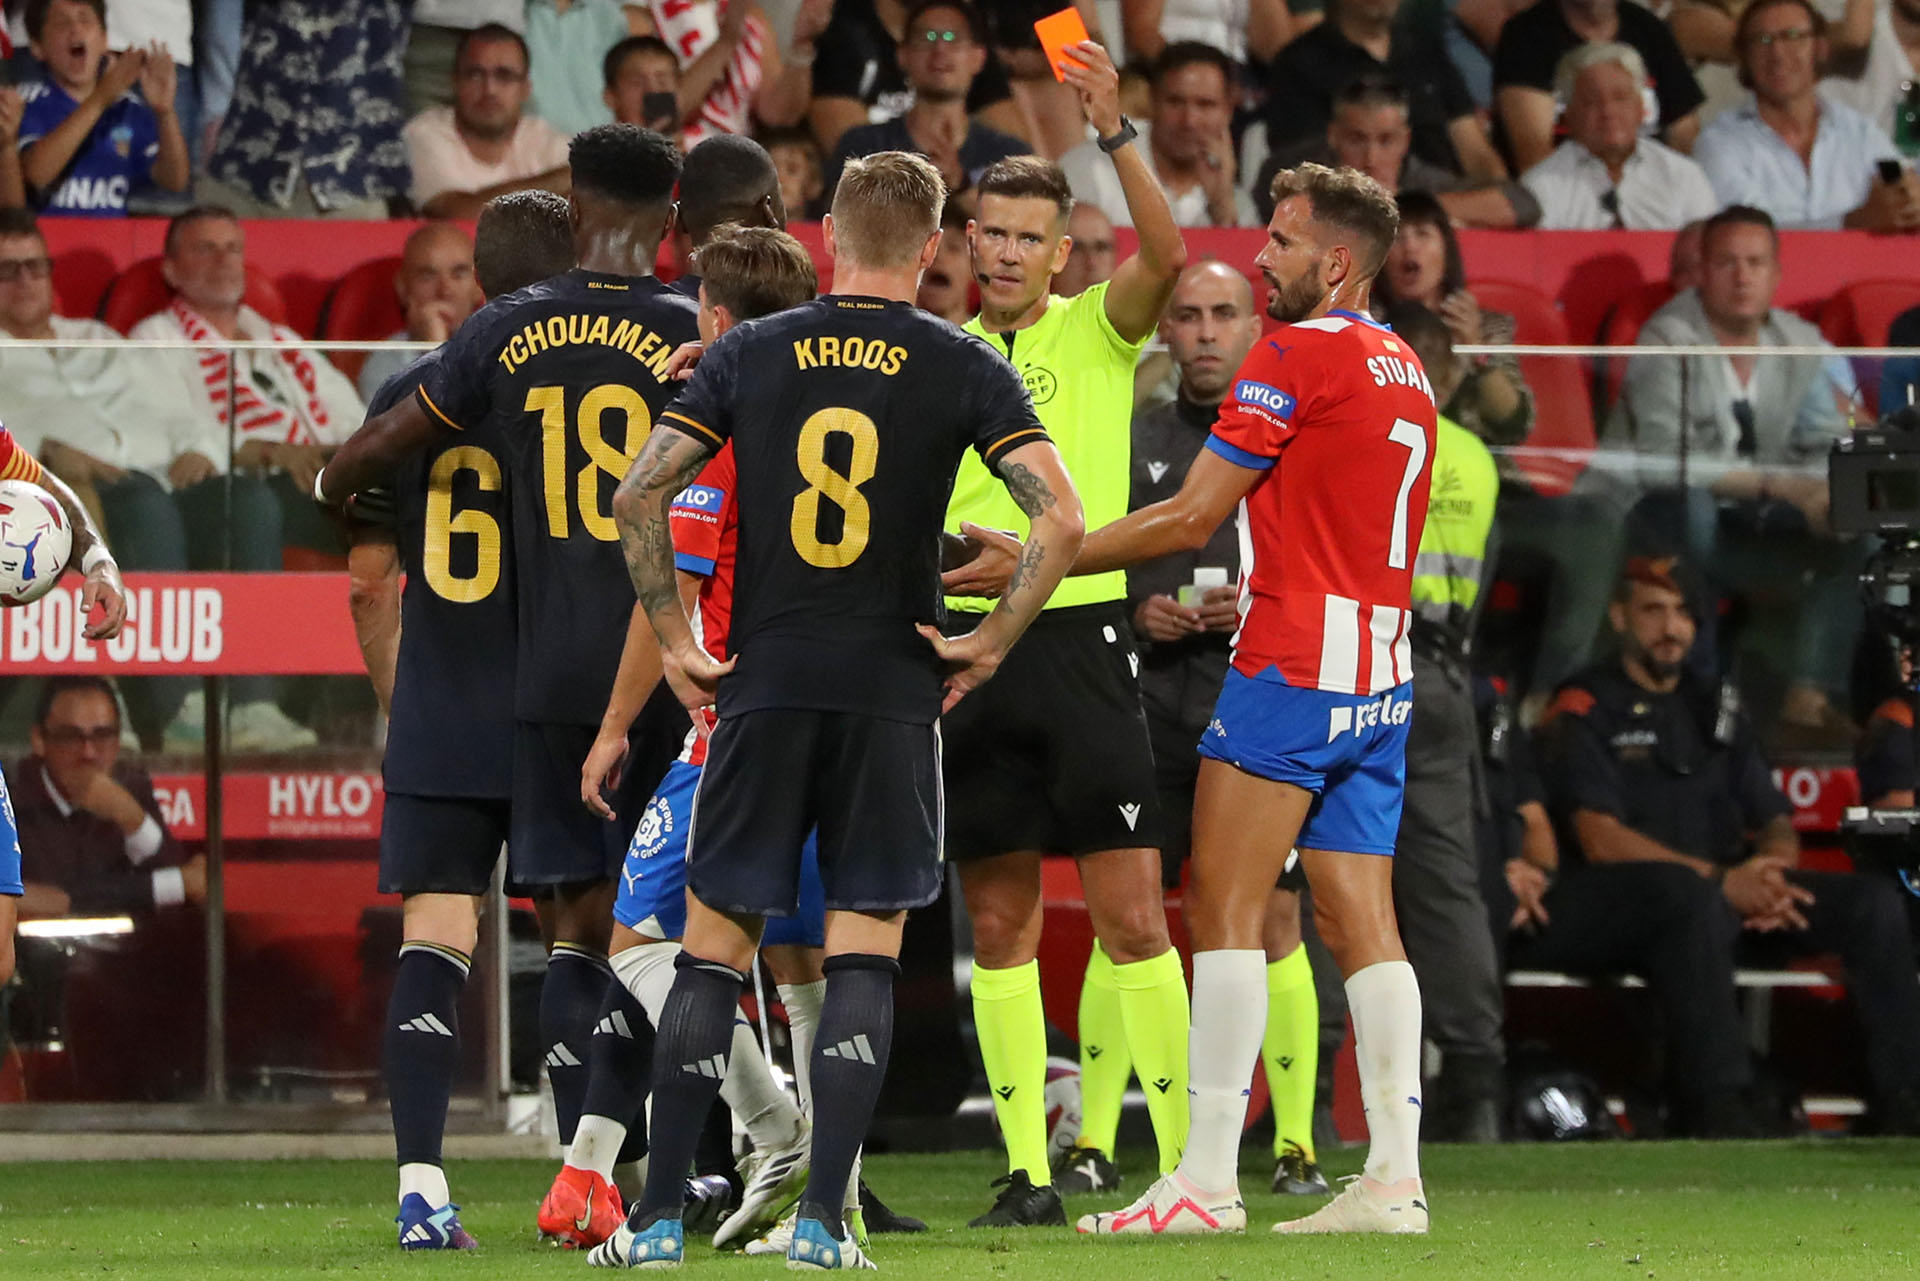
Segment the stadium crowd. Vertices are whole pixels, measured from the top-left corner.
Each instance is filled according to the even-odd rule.
[[[1359,169],[1399,196],[1400,226],[1374,294],[1378,312],[1420,355],[1446,427],[1415,577],[1417,701],[1394,896],[1438,1057],[1422,1128],[1427,1138],[1487,1140],[1507,1130],[1502,973],[1511,968],[1644,976],[1660,1012],[1674,1130],[1717,1137],[1767,1133],[1736,1001],[1735,968],[1838,954],[1867,1041],[1869,1123],[1883,1132],[1920,1134],[1920,991],[1907,912],[1890,878],[1807,869],[1770,763],[1857,755],[1867,799],[1912,804],[1915,718],[1857,604],[1863,545],[1831,536],[1819,459],[1870,400],[1889,408],[1910,393],[1893,373],[1867,398],[1839,356],[1657,355],[1629,360],[1602,394],[1600,442],[1611,455],[1567,487],[1541,483],[1525,449],[1550,410],[1516,354],[1517,316],[1476,299],[1456,228],[1674,231],[1672,288],[1637,331],[1643,345],[1824,347],[1816,327],[1778,304],[1781,229],[1920,231],[1920,13],[1904,0],[1674,0],[1657,13],[1630,0],[1324,0],[1081,0],[1085,25],[1114,55],[1136,143],[1178,227],[1260,228],[1272,214],[1274,173],[1307,160]],[[968,218],[995,163],[1031,154],[1059,163],[1076,202],[1055,294],[1076,298],[1116,276],[1115,228],[1135,225],[1123,178],[1032,34],[1045,5],[934,0],[493,0],[489,3],[285,0],[30,0],[6,5],[14,84],[0,100],[0,420],[94,511],[127,570],[280,569],[291,552],[344,556],[342,537],[309,500],[316,475],[410,355],[328,358],[251,304],[246,219],[418,219],[394,279],[403,340],[444,343],[482,303],[468,223],[495,198],[523,190],[569,193],[568,138],[607,121],[646,126],[692,149],[719,135],[751,135],[767,149],[789,218],[817,217],[849,162],[885,150],[926,155],[952,196],[919,305],[958,325],[979,309]],[[153,909],[200,900],[205,872],[166,838],[143,776],[116,761],[122,712],[92,684],[50,692],[16,783],[34,915],[101,903]],[[1200,738],[1227,665],[1241,549],[1226,531],[1200,551],[1135,569],[1126,588],[1176,885]],[[1197,260],[1185,269],[1135,379],[1131,508],[1176,492],[1262,323],[1243,270]],[[22,346],[11,340],[112,340],[112,325],[56,313],[45,219],[166,215],[165,302],[127,331],[198,349]],[[234,749],[297,752],[320,741],[291,682],[256,676],[232,683]],[[184,679],[125,682],[126,736],[151,749],[196,751],[206,708]],[[1276,1041],[1265,1057],[1275,1097],[1294,1100],[1273,1139],[1282,1172],[1311,1191],[1315,1062]],[[1345,1001],[1306,913],[1311,980],[1285,937],[1268,947],[1274,1017]],[[240,339],[277,339],[276,351],[226,351]],[[1107,1162],[1112,1126],[1084,1147]]]

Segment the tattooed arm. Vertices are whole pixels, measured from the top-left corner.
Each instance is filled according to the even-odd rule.
[[[963,695],[990,678],[1009,649],[1044,606],[1074,560],[1085,533],[1081,502],[1055,446],[1043,440],[1009,451],[998,467],[1003,481],[1032,524],[1012,575],[995,607],[979,627],[965,636],[949,639],[926,626],[919,628],[954,670],[949,674],[945,708],[951,708]]]
[[[640,604],[668,661],[677,665],[705,697],[704,703],[681,699],[692,707],[709,705],[716,682],[733,665],[716,663],[696,642],[677,580],[668,512],[673,497],[693,481],[714,450],[710,444],[664,423],[657,425],[615,494],[613,510],[629,572]]]

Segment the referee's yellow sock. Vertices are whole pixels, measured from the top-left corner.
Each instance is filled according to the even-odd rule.
[[[1120,992],[1115,977],[1115,967],[1097,940],[1088,959],[1078,1010],[1081,1078],[1082,1120],[1079,1143],[1113,1157],[1125,1090],[1133,1071]]]
[[[1298,1144],[1310,1162],[1316,1159],[1312,1135],[1312,1117],[1317,1077],[1319,1010],[1312,970],[1303,944],[1280,960],[1269,963],[1266,969],[1268,1007],[1262,1057],[1274,1109],[1276,1158],[1282,1155],[1287,1144]]]
[[[1188,1087],[1190,1008],[1185,975],[1178,951],[1172,948],[1150,960],[1112,966],[1124,1020],[1126,1039],[1134,1069],[1141,1082],[1158,1144],[1159,1167],[1163,1173],[1174,1170],[1185,1148],[1189,1129]]]
[[[971,983],[972,1001],[981,1053],[1009,1161],[1009,1172],[1026,1171],[1035,1187],[1050,1185],[1045,1106],[1046,1034],[1037,960],[1000,971],[974,967]]]

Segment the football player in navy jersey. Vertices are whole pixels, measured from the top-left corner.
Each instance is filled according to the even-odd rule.
[[[511,700],[477,695],[514,686],[515,602],[502,546],[507,517],[498,429],[483,428],[456,440],[433,444],[400,464],[388,490],[370,491],[355,506],[350,560],[352,614],[374,688],[389,716],[378,888],[403,896],[403,936],[383,1037],[383,1057],[399,1165],[399,1239],[404,1249],[472,1248],[451,1201],[440,1155],[446,1114],[461,1055],[458,1003],[477,938],[479,907],[508,832],[513,736]],[[541,190],[501,195],[484,209],[476,225],[475,268],[483,293],[495,299],[568,270],[575,264],[572,228],[565,199]],[[414,395],[433,353],[427,353],[382,385],[368,410],[375,417]]]
[[[517,634],[510,831],[514,879],[552,913],[554,935],[541,1005],[541,1023],[563,1144],[571,1142],[586,1084],[588,1044],[609,979],[606,957],[614,883],[634,821],[658,777],[629,769],[614,806],[622,821],[605,825],[578,804],[578,779],[606,703],[633,606],[610,511],[614,488],[673,393],[665,368],[673,349],[695,337],[697,305],[652,276],[681,165],[671,141],[628,125],[605,125],[577,134],[570,147],[576,269],[489,304],[467,322],[423,372],[414,396],[366,424],[316,480],[316,498],[331,502],[380,482],[394,465],[433,442],[470,432],[500,432],[499,481],[508,496],[507,565],[516,596]],[[667,762],[672,753],[642,748],[635,756]],[[685,723],[665,733],[676,743]]]

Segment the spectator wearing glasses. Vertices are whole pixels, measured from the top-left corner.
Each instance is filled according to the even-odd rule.
[[[805,114],[824,152],[832,155],[845,131],[858,125],[884,122],[905,113],[915,99],[898,57],[912,5],[909,0],[834,0],[831,19],[819,41],[819,58],[813,74],[813,97]],[[1008,75],[997,58],[987,58],[966,92],[967,113],[999,132],[1026,136],[1025,116],[1014,100]]]
[[[1887,134],[1857,111],[1821,94],[1816,79],[1827,52],[1825,19],[1804,0],[1757,0],[1741,15],[1736,37],[1741,79],[1753,91],[1750,100],[1718,116],[1700,138],[1696,154],[1722,204],[1752,206],[1765,211],[1777,226],[1792,228],[1854,228],[1885,232],[1920,231],[1920,179],[1900,166],[1890,183],[1878,171],[1882,162],[1899,161],[1899,152]]]
[[[205,856],[187,857],[167,830],[150,777],[135,764],[121,759],[121,720],[111,685],[98,675],[51,678],[44,687],[30,734],[32,753],[8,771],[20,839],[25,889],[21,910],[28,916],[107,915],[202,902],[206,886]]]
[[[20,171],[41,210],[65,216],[124,217],[129,198],[151,185],[182,192],[190,181],[187,147],[175,109],[176,70],[164,48],[129,49],[108,61],[105,0],[33,0],[25,10],[33,52],[45,69],[45,76],[24,86],[25,111],[17,129]]]
[[[564,194],[568,191],[567,140],[548,123],[525,110],[530,94],[528,49],[523,37],[502,26],[488,24],[464,35],[455,58],[453,106],[429,108],[409,121],[404,129],[412,170],[410,197],[418,210],[431,218],[474,219],[490,198],[510,191],[537,188]]]
[[[1646,118],[1646,65],[1637,51],[1622,42],[1584,44],[1563,57],[1556,75],[1556,95],[1566,104],[1562,119],[1569,136],[1550,155],[1525,173],[1521,180],[1540,202],[1543,228],[1578,230],[1620,229],[1671,230],[1713,214],[1719,206],[1712,188],[1697,162],[1640,132]]]
[[[907,16],[904,36],[898,50],[898,63],[913,94],[913,104],[901,115],[882,123],[856,126],[844,132],[826,174],[825,190],[834,191],[846,161],[883,151],[912,151],[927,156],[940,170],[950,197],[968,190],[992,163],[1030,150],[1024,141],[971,120],[966,109],[967,92],[990,55],[978,13],[959,0],[923,0]]]

